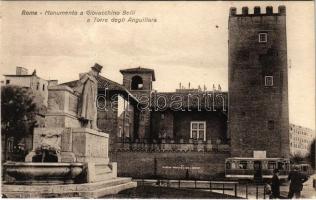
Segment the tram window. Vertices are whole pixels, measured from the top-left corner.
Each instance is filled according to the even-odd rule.
[[[239,169],[247,169],[247,163],[248,165],[247,161],[240,161],[239,165]]]
[[[268,169],[276,169],[276,163],[271,161],[269,162],[268,163]]]
[[[232,163],[228,162],[226,164],[226,169],[231,169],[231,164]]]
[[[234,169],[236,168],[236,164],[234,162],[231,164],[231,168]]]
[[[280,162],[278,162],[278,169],[281,170],[279,169],[283,170],[284,168],[284,163]]]
[[[302,166],[302,169],[305,173],[307,170],[307,166]]]

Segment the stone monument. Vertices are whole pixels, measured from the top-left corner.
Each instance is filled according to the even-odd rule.
[[[2,193],[9,197],[19,198],[56,197],[77,197],[96,198],[115,193],[128,188],[136,187],[136,183],[132,182],[130,178],[118,178],[116,163],[110,163],[108,155],[108,143],[109,137],[106,133],[99,131],[96,124],[97,116],[96,100],[97,96],[97,81],[92,72],[89,72],[81,75],[75,87],[71,88],[67,86],[63,85],[52,86],[48,88],[48,111],[45,117],[45,128],[35,128],[33,138],[33,149],[26,157],[24,162],[8,162],[4,164],[5,173],[9,176],[14,178],[5,181],[2,186]]]

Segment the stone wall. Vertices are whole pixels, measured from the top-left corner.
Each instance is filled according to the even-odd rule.
[[[74,92],[70,87],[66,86],[51,86],[53,87],[49,87],[48,100],[48,111],[45,117],[45,127],[81,127],[81,125],[77,117],[78,95],[74,94]]]
[[[162,138],[169,138],[173,139],[174,137],[174,114],[172,111],[166,110],[168,111],[156,112],[152,112],[151,115],[151,138],[155,139]]]
[[[108,133],[110,137],[110,144],[113,144],[116,139],[117,134],[118,130],[118,115],[117,113],[118,105],[114,103],[118,101],[118,97],[111,93],[106,96],[106,104],[104,104],[104,98],[100,98],[98,104],[100,105],[98,109],[97,116],[97,127],[103,131],[104,132]]]
[[[156,178],[179,179],[193,179],[208,180],[213,177],[220,176],[224,176],[224,169],[225,159],[231,155],[227,152],[217,152],[219,153],[211,152],[207,153],[195,152],[154,152],[156,153],[148,152],[116,152],[112,157],[118,164],[118,176],[126,176],[136,178]]]
[[[162,112],[152,112],[151,117],[151,135],[153,139],[163,138],[162,134],[165,135],[164,138],[171,138],[175,140],[182,139],[188,141],[190,138],[190,129],[191,121],[206,121],[206,140],[211,140],[213,144],[216,144],[216,141],[220,139],[223,144],[227,141],[227,119],[225,113],[209,111],[181,111],[177,112],[169,111],[164,111]]]

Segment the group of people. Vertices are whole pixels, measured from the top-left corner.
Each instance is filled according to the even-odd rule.
[[[295,198],[300,198],[302,189],[303,189],[303,183],[307,181],[308,179],[308,177],[304,174],[300,173],[299,169],[298,167],[294,167],[294,171],[291,171],[288,176],[288,179],[290,182],[289,192],[287,198],[291,199],[292,198],[295,196]],[[276,199],[277,198],[282,198],[280,194],[280,186],[281,184],[279,178],[279,171],[278,169],[274,169],[271,184],[271,193],[270,198]]]

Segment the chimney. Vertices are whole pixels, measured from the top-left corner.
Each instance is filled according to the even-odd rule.
[[[28,70],[26,68],[20,67],[17,66],[16,69],[16,75],[27,75],[28,74]]]

